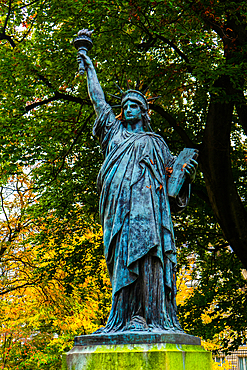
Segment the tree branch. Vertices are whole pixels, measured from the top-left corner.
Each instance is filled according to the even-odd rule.
[[[196,148],[198,146],[193,143],[193,142],[188,136],[186,132],[180,127],[175,119],[167,112],[160,106],[152,104],[149,104],[150,109],[154,110],[162,116],[178,134],[184,142],[188,147],[192,147]]]
[[[205,13],[206,9],[201,2],[197,2],[189,0],[187,0],[188,5],[190,6],[193,12],[194,12],[200,17],[208,24],[209,24],[214,31],[223,39],[226,35],[224,34],[223,30],[219,24],[212,20],[211,14],[208,13],[210,12]]]
[[[149,41],[147,43],[143,43],[138,46],[140,47],[145,48],[153,46],[157,40],[158,39],[162,41],[172,47],[183,60],[188,64],[190,63],[189,59],[186,54],[183,53],[174,42],[168,39],[157,33],[154,34],[154,35],[150,32],[151,26],[147,17],[146,18],[146,14],[142,12],[142,14],[148,24],[148,28],[139,19],[137,26],[143,30],[148,36],[149,37]],[[188,68],[189,72],[191,72],[193,68],[189,67]],[[177,19],[182,15],[180,14]],[[141,23],[141,28],[140,26]]]
[[[50,83],[46,77],[41,74],[34,68],[33,69],[34,73],[39,77],[39,79],[45,83],[45,85],[53,90],[55,90],[51,83]]]
[[[28,4],[24,5],[20,7],[13,7],[13,9],[17,9],[15,8],[19,9],[23,9],[40,1],[41,0],[35,0],[33,1],[32,1]]]
[[[236,36],[232,37],[231,37],[227,31],[230,28],[236,28],[236,24],[230,26],[229,28],[228,22],[228,18],[229,14],[227,14],[227,22],[220,24],[219,22],[215,21],[214,14],[210,14],[206,7],[201,4],[203,3],[189,0],[187,0],[187,2],[191,7],[191,8],[205,23],[206,24],[210,26],[210,28],[214,30],[222,40],[224,44],[225,45],[230,44],[236,40]]]
[[[79,97],[72,96],[70,95],[57,92],[56,91],[53,97],[52,97],[39,102],[37,102],[30,104],[25,107],[25,113],[30,111],[35,108],[49,103],[53,101],[60,100],[64,100],[73,102],[78,103],[84,105],[91,105],[91,103],[89,99],[83,99]]]
[[[35,286],[37,284],[38,280],[35,281],[31,283],[25,283],[21,285],[10,288],[5,289],[5,290],[0,292],[0,295],[3,295],[13,291],[19,289],[29,286]]]
[[[30,267],[35,268],[36,266],[36,265],[27,260],[25,261],[24,262],[22,258],[17,258],[19,257],[15,256],[12,258],[4,258],[4,262],[5,264],[9,262],[10,263],[19,262],[25,267],[29,266]]]
[[[7,224],[7,228],[8,226],[10,236],[9,237],[9,241],[11,241],[12,231],[9,221],[7,214],[5,210],[4,204],[3,193],[3,187],[1,187],[0,193],[1,203],[1,207],[5,217]]]
[[[164,42],[166,43],[173,48],[182,59],[188,64],[190,63],[189,59],[186,54],[185,54],[174,44],[175,43],[166,38],[161,35],[156,34],[157,38],[158,38]],[[191,73],[192,69],[189,67],[188,68],[188,69]]]
[[[18,43],[20,43],[25,40],[25,39],[30,33],[33,27],[35,21],[37,17],[37,14],[33,19],[29,28],[26,33],[25,32],[23,36],[19,41],[18,39]]]
[[[6,35],[5,33],[1,33],[0,36],[0,40],[6,40],[10,43],[13,48],[17,46],[16,45],[11,36]]]
[[[11,4],[12,0],[9,0],[8,11],[4,24],[3,29],[2,27],[2,32],[0,34],[0,40],[6,40],[10,43],[13,48],[16,46],[16,45],[11,36],[6,35],[6,29],[8,21],[10,16],[11,10]]]
[[[30,111],[35,108],[49,103],[53,101],[60,100],[64,100],[73,102],[78,103],[84,105],[91,105],[91,102],[88,97],[88,99],[83,99],[79,97],[72,96],[64,93],[61,93],[55,90],[55,89],[48,79],[39,72],[34,68],[32,68],[32,70],[38,77],[49,89],[53,90],[54,94],[53,96],[47,99],[27,105],[25,108],[25,113]]]
[[[8,21],[10,16],[11,10],[11,4],[12,0],[9,0],[8,11],[5,21],[3,28],[3,29],[2,33],[5,34]]]

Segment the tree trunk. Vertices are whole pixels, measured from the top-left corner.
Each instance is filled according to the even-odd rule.
[[[233,109],[234,105],[231,101],[227,102],[219,101],[213,97],[209,109],[206,127],[201,151],[200,152],[200,158],[207,188],[209,199],[217,220],[221,227],[224,235],[229,244],[243,264],[247,269],[247,213],[242,203],[237,191],[232,174],[230,152],[230,135]],[[223,83],[224,88],[229,84],[228,77],[223,77],[220,82]]]

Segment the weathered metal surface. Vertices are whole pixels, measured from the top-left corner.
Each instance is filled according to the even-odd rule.
[[[197,162],[190,161],[185,167],[186,179],[178,195],[170,201],[168,196],[167,185],[168,178],[167,169],[172,168],[176,159],[170,152],[167,145],[161,136],[154,133],[150,126],[150,118],[148,114],[148,104],[144,95],[140,91],[130,90],[122,94],[122,110],[120,119],[115,118],[112,108],[106,103],[104,95],[91,60],[86,54],[79,51],[79,61],[83,63],[87,72],[88,90],[97,115],[93,130],[94,135],[98,136],[105,159],[98,176],[97,184],[100,195],[100,215],[104,237],[104,251],[112,286],[112,307],[106,326],[95,332],[95,336],[109,333],[108,340],[111,342],[112,334],[121,332],[146,333],[172,330],[183,333],[176,315],[176,252],[171,215],[171,210],[181,212],[188,203],[190,191],[190,182],[195,174]]]
[[[198,345],[202,343],[200,338],[183,333],[180,333],[172,331],[167,331],[160,333],[137,333],[129,332],[106,334],[96,334],[79,336],[75,337],[75,346],[103,345],[129,344],[144,344],[167,343],[179,344]]]
[[[93,44],[91,37],[91,35],[93,31],[89,31],[88,29],[83,29],[78,32],[78,36],[76,37],[74,41],[74,45],[79,52],[82,53],[86,54],[92,48]],[[85,72],[85,69],[84,64],[85,63],[81,62],[79,64],[79,72],[82,76]]]
[[[168,180],[168,196],[175,198],[178,196],[181,189],[185,181],[187,176],[186,175],[185,169],[188,163],[190,163],[191,159],[192,159],[196,160],[198,156],[199,152],[197,149],[188,148],[184,148],[180,153],[176,159],[176,160],[173,166],[173,170],[171,175],[169,179]]]

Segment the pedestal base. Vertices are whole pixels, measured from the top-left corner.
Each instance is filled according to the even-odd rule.
[[[165,331],[159,330],[151,332],[128,331],[102,334],[96,334],[84,335],[75,337],[75,341],[74,342],[75,346],[81,346],[104,345],[129,344],[148,344],[163,343],[178,344],[201,345],[201,339],[197,337],[187,334],[181,331],[167,330]]]
[[[200,345],[196,345],[163,343],[155,343],[153,344],[129,344],[107,345],[94,345],[84,346],[76,345],[71,351],[64,355],[63,360],[63,370],[212,370],[212,362],[211,353],[204,350]]]

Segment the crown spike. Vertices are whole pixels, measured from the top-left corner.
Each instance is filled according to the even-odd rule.
[[[140,79],[138,75],[136,84],[135,89],[135,90],[139,90],[140,84]]]
[[[151,101],[156,100],[160,98],[161,98],[161,94],[160,96],[148,98],[147,100],[148,102]]]
[[[114,95],[108,92],[107,93],[107,94],[117,99],[121,100],[121,97]]]
[[[130,90],[130,88],[128,80],[126,75],[125,75],[127,87],[128,90]]]
[[[149,85],[142,91],[142,93],[144,96],[147,92],[150,86],[152,85],[153,81],[151,81]]]
[[[119,89],[120,93],[123,94],[124,92],[114,81],[115,86]]]

